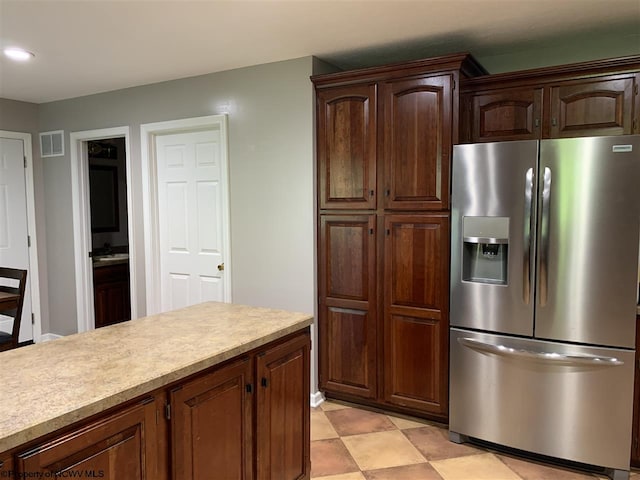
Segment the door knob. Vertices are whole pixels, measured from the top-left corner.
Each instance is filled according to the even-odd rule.
[[[220,264],[217,267],[217,268],[219,271],[223,271],[224,269],[224,263]]]

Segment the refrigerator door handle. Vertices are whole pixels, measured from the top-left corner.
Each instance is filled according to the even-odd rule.
[[[523,300],[525,304],[530,304],[531,288],[531,238],[532,214],[533,188],[534,184],[533,179],[533,168],[529,168],[526,172],[525,177],[525,191],[524,214],[524,228],[523,243],[524,247],[523,258]]]
[[[523,358],[531,360],[546,361],[560,364],[575,365],[604,366],[619,366],[624,365],[624,362],[614,357],[599,356],[580,354],[565,354],[553,352],[539,352],[514,348],[503,345],[496,345],[469,338],[462,337],[457,339],[460,344],[477,351],[504,356],[509,356]]]
[[[540,259],[539,302],[540,306],[546,306],[548,297],[548,265],[549,243],[549,219],[552,173],[550,167],[545,167],[543,179],[542,201],[541,230],[540,236],[541,242],[540,253]]]

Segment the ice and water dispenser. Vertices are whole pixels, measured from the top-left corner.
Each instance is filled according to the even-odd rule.
[[[509,217],[479,217],[465,216],[463,220],[462,280],[467,282],[484,283],[498,285],[507,285],[509,234]]]

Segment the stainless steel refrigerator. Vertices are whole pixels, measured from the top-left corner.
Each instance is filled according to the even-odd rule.
[[[450,439],[459,442],[471,437],[530,452],[601,467],[615,480],[628,478],[630,465],[640,218],[640,135],[458,145],[454,147],[452,178],[452,227],[450,329]]]

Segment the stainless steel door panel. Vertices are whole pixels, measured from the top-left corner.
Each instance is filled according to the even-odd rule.
[[[535,199],[535,171],[538,153],[538,141],[518,141],[514,142],[455,145],[453,151],[452,182],[452,224],[450,325],[533,336],[533,257],[535,238]],[[463,222],[465,217],[500,217],[509,219],[508,268],[506,285],[463,281]]]
[[[631,435],[634,361],[634,352],[630,350],[588,347],[486,334],[451,328],[450,345],[451,356],[450,385],[450,431],[511,447],[554,457],[621,470],[629,470]],[[487,350],[483,350],[482,344],[488,345]],[[468,346],[469,341],[477,343]]]
[[[537,338],[630,348],[634,348],[640,209],[640,136],[627,136],[549,140],[542,140],[540,149],[540,184],[537,275],[538,283],[535,334]]]

